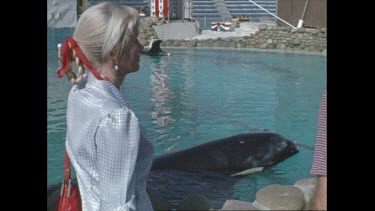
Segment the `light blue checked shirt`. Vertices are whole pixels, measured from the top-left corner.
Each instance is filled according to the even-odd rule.
[[[146,190],[146,181],[153,159],[153,146],[147,139],[145,133],[133,111],[129,108],[126,101],[119,91],[110,81],[98,80],[89,72],[87,78],[79,84],[72,87],[68,97],[66,146],[72,165],[76,171],[82,202],[83,211],[139,210],[144,211],[152,210],[152,205]]]

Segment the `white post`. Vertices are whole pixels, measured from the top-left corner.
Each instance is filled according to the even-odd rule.
[[[303,25],[303,20],[301,19],[298,21],[297,28],[301,28]]]
[[[296,29],[296,27],[289,23],[277,16],[267,10],[254,2],[251,0],[248,1],[254,4],[266,12],[280,20],[293,28]]]

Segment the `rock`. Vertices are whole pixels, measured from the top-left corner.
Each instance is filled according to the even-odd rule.
[[[311,32],[312,35],[316,35],[320,33],[320,30],[318,29],[316,29]]]
[[[301,40],[296,38],[291,40],[290,39],[290,43],[295,44],[293,45],[297,45],[301,44]]]
[[[268,44],[266,41],[265,43],[261,43],[259,47],[261,49],[266,49],[268,45]]]
[[[248,202],[237,200],[226,200],[226,201],[223,206],[221,210],[258,210],[257,208],[253,206],[250,202]]]
[[[306,207],[310,203],[311,197],[312,197],[316,187],[317,182],[317,178],[313,177],[309,178],[307,178],[299,180],[293,185],[298,188],[304,193],[305,201],[305,209]]]
[[[183,199],[180,204],[176,209],[177,210],[209,210],[213,209],[213,208],[210,201],[204,195],[198,194],[190,194]]]
[[[299,27],[301,28],[297,28],[297,32],[299,33],[303,33],[307,30],[303,27]]]
[[[283,27],[279,27],[280,31],[291,32],[292,28],[293,27],[287,26],[281,26]]]
[[[267,24],[260,24],[258,27],[259,31],[263,31],[267,30],[268,26]]]
[[[283,50],[287,49],[286,48],[286,45],[282,43],[278,43],[276,46],[276,49]]]
[[[274,184],[276,185],[270,185],[260,190],[256,194],[256,202],[272,210],[303,210],[305,203],[304,193],[298,188],[293,186],[287,185],[280,185]]]
[[[144,25],[148,27],[152,27],[151,26],[156,24],[154,20],[151,18],[145,18],[143,22]]]

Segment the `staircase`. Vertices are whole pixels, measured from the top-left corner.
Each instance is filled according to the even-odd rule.
[[[224,0],[213,0],[215,5],[217,8],[220,14],[222,22],[223,21],[230,21],[232,20],[232,16],[227,7]]]
[[[200,22],[200,26],[204,28],[209,27],[211,22],[224,21],[231,21],[232,18],[239,17],[250,17],[252,22],[258,22],[263,19],[267,19],[271,21],[276,21],[276,18],[254,4],[248,0],[193,0],[193,18]],[[275,15],[277,11],[277,0],[252,0],[257,4],[270,12]]]
[[[255,21],[256,22],[260,20],[262,18],[266,17],[270,20],[275,22],[276,18],[254,4],[247,0],[225,0],[226,6],[233,17],[243,17],[243,16],[252,18],[251,19],[251,21]],[[278,0],[253,0],[253,2],[254,2],[270,12],[276,15],[277,8],[276,1]]]
[[[211,22],[223,21],[220,13],[218,9],[213,0],[193,0],[193,8],[192,13],[193,18],[200,22],[200,26],[201,28],[210,27]]]
[[[143,7],[144,7],[149,4],[147,0],[108,0],[105,2],[111,2],[117,4],[129,6],[135,8],[138,12],[142,6]],[[94,5],[106,1],[104,0],[87,0],[88,4],[90,5]]]

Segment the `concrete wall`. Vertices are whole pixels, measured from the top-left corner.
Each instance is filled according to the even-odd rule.
[[[156,25],[152,26],[157,34],[157,37],[162,40],[175,39],[189,39],[195,36],[199,35],[199,23],[197,22],[172,22],[174,23],[169,23],[160,25]]]

